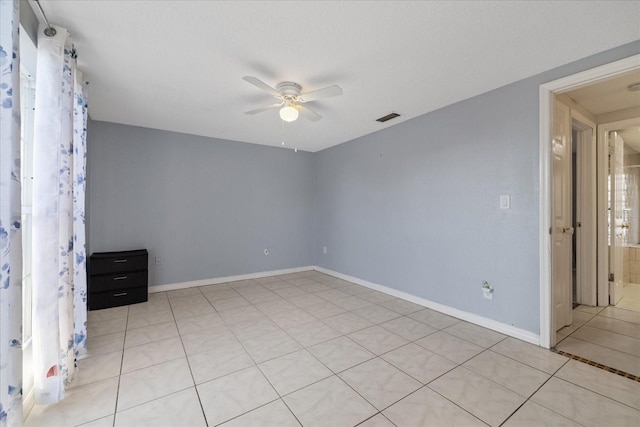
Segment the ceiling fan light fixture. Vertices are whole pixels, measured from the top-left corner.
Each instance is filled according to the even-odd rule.
[[[300,114],[305,118],[313,122],[320,120],[322,116],[318,114],[303,104],[323,98],[333,97],[342,95],[342,89],[336,85],[331,86],[305,93],[301,93],[301,86],[296,83],[287,81],[281,82],[274,88],[255,77],[249,76],[244,76],[243,79],[253,85],[277,99],[280,102],[248,111],[244,112],[251,115],[273,109],[279,109],[279,113],[280,117],[283,121],[290,122],[296,121]]]
[[[282,120],[288,122],[292,122],[294,121],[298,118],[299,114],[298,110],[292,106],[291,105],[287,105],[281,109],[280,110],[279,114]]]

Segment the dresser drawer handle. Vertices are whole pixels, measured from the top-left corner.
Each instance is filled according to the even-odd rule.
[[[122,276],[118,277],[114,277],[113,280],[124,280],[128,278],[128,276]]]
[[[112,295],[115,297],[126,296],[127,294],[127,292],[122,292],[124,293],[119,293]]]
[[[119,260],[115,260],[112,262],[117,263],[125,263],[129,260],[125,259],[117,259]]]

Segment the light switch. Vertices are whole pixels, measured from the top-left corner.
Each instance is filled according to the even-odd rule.
[[[500,198],[500,209],[510,209],[510,195],[501,195]]]

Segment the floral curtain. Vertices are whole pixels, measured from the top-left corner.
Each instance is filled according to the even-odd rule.
[[[21,335],[22,317],[22,259],[21,236],[20,136],[19,33],[19,0],[0,0],[0,426],[17,426],[22,424],[22,339]]]
[[[76,368],[76,358],[86,349],[86,268],[84,203],[86,150],[86,87],[81,81],[81,75],[76,66],[76,58],[71,38],[66,29],[55,26],[56,34],[52,37],[46,36],[41,25],[38,41],[35,111],[33,205],[33,295],[34,311],[33,325],[34,381],[36,404],[56,403],[64,397],[65,385],[74,379]]]
[[[72,178],[73,210],[73,269],[74,275],[73,280],[74,318],[74,344],[76,357],[82,356],[86,352],[87,296],[86,238],[85,213],[86,167],[86,159],[87,147],[86,143],[88,110],[88,94],[86,82],[82,82],[82,73],[76,69],[74,80],[73,136],[73,174]]]

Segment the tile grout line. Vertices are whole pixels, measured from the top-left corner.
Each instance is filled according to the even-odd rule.
[[[619,332],[608,329],[603,328],[590,324],[593,320],[599,317],[604,318],[615,321],[626,323],[630,325],[640,326],[640,325],[622,320],[617,319],[609,318],[605,316],[600,316],[599,314],[592,316],[592,318],[582,324],[567,336],[567,337],[571,336],[579,330],[584,327],[588,327],[611,334],[617,335],[628,338],[636,339],[640,339],[636,336],[624,334]]]
[[[615,352],[634,357],[635,358],[640,360],[640,356],[635,354],[629,353],[629,352],[610,347],[606,346],[601,343],[594,342],[583,338],[576,337],[571,334],[563,339],[563,340],[570,337],[575,340],[581,341],[589,344],[608,350],[606,351],[611,351]],[[604,331],[605,332],[611,333],[612,332]],[[557,346],[553,348],[557,348]]]
[[[197,386],[193,373],[193,372],[183,340],[179,329],[177,320],[173,311],[173,307],[171,306],[171,302],[167,294],[167,299],[169,299],[169,304],[176,327],[185,356],[185,360],[189,369],[193,383],[193,387],[196,394],[202,415],[205,421],[206,426],[209,427],[209,422],[207,418]],[[206,301],[210,304],[215,312],[215,309],[211,303],[204,297]],[[203,292],[198,288],[201,293]]]
[[[508,355],[502,353],[496,350],[492,350],[493,348],[499,344],[499,343],[509,339],[512,337],[508,337],[504,339],[506,340],[501,341],[490,347],[486,350],[490,350],[495,353],[505,357],[513,361],[521,363],[529,367],[547,375],[553,376],[560,368],[559,368],[553,372],[555,373],[550,373],[539,368],[531,365]],[[543,347],[537,347],[535,348],[540,348],[546,351],[550,351],[552,350],[541,348]],[[563,363],[561,367],[565,365],[565,363]]]
[[[371,420],[375,417],[379,415],[386,419],[388,421],[394,426],[397,427],[397,425],[387,418],[382,412],[383,411],[378,411],[377,413],[360,422],[353,427],[356,427],[361,426],[365,423]]]
[[[118,406],[118,400],[120,391],[120,387],[122,372],[123,364],[124,362],[125,346],[127,334],[127,329],[129,318],[130,311],[130,307],[127,307],[127,311],[125,325],[125,332],[122,345],[123,346],[122,351],[122,355],[120,363],[120,368],[118,378],[118,386],[116,391],[116,395],[113,416],[113,422],[112,426],[115,427],[116,417]]]
[[[530,401],[535,404],[539,405],[544,408],[552,412],[570,420],[578,424],[575,420],[571,419],[560,413],[556,412],[556,411],[541,404],[532,400],[532,397],[546,384],[553,378],[558,378],[554,376],[564,365],[565,367],[566,362],[562,366],[562,367],[557,370],[544,381],[536,390],[532,392],[530,396],[526,398],[524,402],[503,421],[500,425],[501,426],[503,425],[521,409],[526,403]]]
[[[636,325],[640,325],[640,322],[631,321],[622,319],[619,318],[614,316],[610,316],[606,314],[603,314],[606,309],[607,308],[612,308],[617,310],[621,310],[624,312],[628,312],[630,311],[636,313],[635,311],[629,310],[621,309],[614,306],[607,306],[609,307],[605,307],[605,310],[600,311],[597,315],[610,319],[622,321],[629,323],[635,324]]]
[[[387,363],[399,371],[420,383],[422,385],[418,389],[388,406],[386,409],[391,406],[392,406],[396,403],[412,394],[436,380],[457,368],[462,366],[465,363],[488,350],[490,348],[485,348],[479,353],[472,356],[468,359],[460,363],[456,362],[457,361],[452,361],[441,355],[423,347],[419,343],[418,345],[416,341],[438,332],[446,332],[443,330],[451,326],[447,326],[447,327],[440,329],[435,328],[434,327],[435,331],[431,333],[419,338],[415,340],[411,340],[407,339],[408,342],[394,349],[388,351],[379,355],[373,353],[375,357],[359,363],[351,367],[345,369],[340,372],[341,373],[360,365],[369,362],[374,359],[377,358]],[[457,364],[457,365],[450,369],[444,372],[427,383],[426,384],[414,377],[410,374],[406,372],[401,368],[386,360],[381,357],[386,354],[390,353],[398,349],[406,346],[411,344],[414,344],[432,353],[437,356],[442,357],[445,359]],[[470,343],[476,345],[476,344],[451,334],[447,333],[447,335],[450,335],[454,337]],[[503,386],[495,382],[488,378],[487,379],[495,384],[510,391],[512,390],[507,389]],[[505,337],[501,339],[501,340],[491,346],[497,345],[497,344],[507,339],[509,337]],[[374,324],[374,326],[381,326],[381,322],[377,324]],[[462,409],[474,416],[475,416],[465,409],[460,407]],[[406,317],[410,319],[407,315],[401,315],[401,317]],[[342,335],[352,340],[351,338],[346,335]],[[390,333],[396,333],[392,331],[388,330]],[[358,345],[362,345],[358,343],[354,341]],[[486,378],[482,375],[478,374],[484,378]],[[359,394],[355,389],[353,390]],[[337,374],[336,372],[336,376],[340,376]],[[435,391],[429,387],[429,389]],[[411,319],[416,321],[418,320],[413,319]],[[368,402],[366,398],[364,399]],[[432,327],[429,324],[428,326]],[[418,321],[419,323],[423,323]],[[367,350],[369,349],[364,348]],[[469,368],[464,367],[467,369]],[[382,413],[382,411],[379,412]],[[412,313],[407,313],[410,314]],[[367,320],[369,319],[364,319]]]
[[[558,380],[562,381],[591,393],[595,394],[605,399],[610,400],[614,402],[627,407],[637,412],[640,412],[640,409],[634,406],[630,405],[611,396],[606,395],[597,390],[591,389],[588,385],[584,385],[569,379],[561,378],[563,377],[553,376]]]
[[[508,421],[516,412],[520,410],[520,408],[530,401],[545,408],[546,409],[563,417],[569,419],[568,417],[564,416],[565,415],[559,413],[554,410],[532,400],[532,397],[546,384],[553,378],[558,378],[554,376],[569,362],[565,361],[562,365],[555,370],[552,374],[542,371],[549,376],[536,390],[532,392],[518,408],[503,421],[502,425]],[[577,423],[577,421],[570,419],[573,422]]]
[[[477,356],[487,351],[491,351],[490,349],[501,342],[509,338],[510,337],[506,337],[490,347],[486,348],[481,352],[473,356],[455,367],[429,382],[426,386],[430,384],[448,373],[460,367],[462,367],[490,381],[498,386],[515,394],[525,398],[525,399],[505,420],[500,423],[500,427],[509,420],[520,408],[526,404],[537,391],[553,377],[564,364],[552,374],[539,370],[529,365],[511,358],[500,353],[495,353],[503,356],[537,370],[549,376],[540,386],[527,397],[521,395],[497,383],[491,379],[484,376],[464,366],[463,365]],[[428,388],[470,414],[484,423],[486,422],[451,400],[441,394],[436,390],[430,387]]]
[[[469,360],[478,355],[475,355],[463,362],[448,370],[425,384],[405,371],[382,358],[381,356],[388,353],[410,344],[415,344],[423,348],[423,347],[413,341],[411,341],[399,347],[388,351],[379,355],[373,353],[375,357],[366,361],[361,362],[340,372],[344,372],[355,367],[371,361],[377,358],[386,363],[387,363],[404,374],[417,381],[421,386],[412,392],[404,396],[385,407],[384,409],[380,410],[371,403],[347,382],[337,374],[334,374],[356,393],[368,403],[376,409],[379,412],[370,418],[379,414],[386,417],[382,412],[404,399],[426,387],[430,390],[436,393],[470,415],[484,423],[481,419],[456,403],[443,396],[435,390],[428,386],[432,383],[432,382],[452,371],[460,367]],[[425,350],[430,351],[434,354],[439,355],[431,350],[425,349]],[[356,344],[360,345],[357,341]],[[458,362],[450,361],[456,363]]]
[[[431,391],[435,393],[442,398],[446,400],[458,408],[475,418],[481,422],[487,425],[489,425],[489,423],[484,421],[476,415],[472,413],[468,410],[464,408],[457,403],[451,400],[447,397],[443,395],[436,390],[429,386],[430,383],[424,386],[425,387],[426,387]],[[452,369],[452,370],[457,368],[457,367]],[[418,391],[417,389],[416,392]]]
[[[614,317],[610,317],[603,314],[602,315],[602,310],[601,312],[597,314],[594,318],[597,317],[603,318],[605,319],[612,320],[615,322],[622,322],[627,324],[639,326],[640,324],[640,323],[627,320],[623,319],[619,319]],[[631,311],[637,313],[637,312],[633,310],[629,310],[621,309],[627,311]],[[593,318],[591,319],[590,318],[589,322],[593,320]]]

